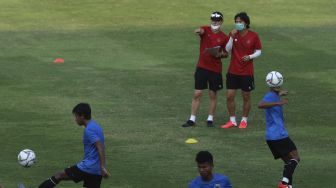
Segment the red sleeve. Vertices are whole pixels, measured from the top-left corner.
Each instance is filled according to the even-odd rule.
[[[208,26],[201,26],[200,28],[204,30],[204,33],[201,35],[199,35],[202,39],[203,35],[204,37],[207,32],[208,32],[207,27]]]
[[[230,37],[226,35],[225,34],[225,39],[222,46],[221,47],[223,50],[224,51],[226,52],[226,49],[225,48],[228,42]]]
[[[261,42],[259,37],[256,33],[255,44],[254,48],[257,50],[261,50],[262,48]]]

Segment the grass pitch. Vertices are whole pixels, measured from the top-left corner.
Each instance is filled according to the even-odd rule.
[[[264,81],[265,74],[273,69],[281,72],[285,78],[284,87],[290,91],[289,104],[284,108],[286,125],[291,137],[298,146],[302,160],[295,173],[294,186],[312,188],[318,187],[331,188],[335,186],[336,159],[335,138],[336,69],[334,64],[336,40],[334,36],[336,15],[334,14],[335,0],[307,1],[275,1],[260,0],[252,2],[220,1],[176,1],[130,0],[62,1],[2,0],[0,15],[0,61],[1,65],[0,76],[0,141],[1,145],[0,182],[8,188],[15,187],[18,182],[36,186],[57,171],[77,162],[82,158],[82,128],[75,125],[71,113],[72,107],[79,102],[91,103],[94,117],[105,129],[108,168],[113,177],[103,181],[102,188],[178,188],[187,187],[188,182],[198,174],[193,158],[199,150],[210,150],[215,156],[215,172],[227,174],[236,188],[265,188],[274,187],[281,176],[282,162],[273,160],[264,140],[264,113],[255,106],[267,90]],[[253,103],[248,130],[231,129],[227,130],[205,128],[205,122],[208,100],[204,94],[196,128],[184,129],[179,126],[189,117],[191,99],[193,91],[193,74],[198,56],[199,39],[191,32],[196,28],[209,22],[209,14],[216,9],[224,13],[224,30],[227,34],[233,26],[233,16],[244,9],[250,15],[252,29],[259,33],[263,46],[262,56],[255,62],[256,89],[253,93]],[[16,160],[18,152],[25,148],[34,149],[39,160],[33,167],[25,169],[19,166]],[[217,126],[227,120],[224,91],[220,91],[216,120]],[[183,144],[188,137],[196,137],[200,142],[195,145]],[[64,64],[55,65],[51,62],[58,57],[66,59]],[[59,187],[81,187],[70,182],[62,182]],[[241,114],[240,108],[242,101],[238,95],[237,100],[238,118]],[[222,67],[225,73],[228,63],[226,58]]]

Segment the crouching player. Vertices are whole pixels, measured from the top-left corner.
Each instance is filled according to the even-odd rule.
[[[287,95],[289,93],[283,90],[279,87],[270,87],[270,90],[259,103],[258,108],[265,109],[266,115],[266,140],[269,147],[275,159],[281,158],[284,162],[283,176],[282,181],[278,184],[278,188],[292,188],[293,175],[294,171],[300,160],[298,152],[296,147],[293,141],[289,137],[287,132],[284,126],[284,122],[282,106],[288,103],[288,99],[281,99],[281,96]]]

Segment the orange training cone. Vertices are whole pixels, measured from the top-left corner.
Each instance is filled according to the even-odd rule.
[[[54,61],[55,64],[59,64],[64,63],[64,59],[62,58],[56,58]]]

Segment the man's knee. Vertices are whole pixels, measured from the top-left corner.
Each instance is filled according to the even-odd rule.
[[[209,91],[209,96],[211,100],[216,100],[217,98],[217,92],[215,91]]]
[[[226,101],[231,102],[233,102],[236,96],[236,91],[234,90],[228,90],[226,93]]]
[[[193,100],[200,100],[200,99],[202,95],[202,91],[197,90],[197,91],[194,92]]]
[[[59,171],[61,172],[57,172],[54,176],[57,180],[61,181],[62,180],[68,180],[69,178],[67,174],[66,175],[65,171]]]
[[[251,98],[250,96],[250,92],[243,92],[242,95],[244,102],[250,102]]]
[[[227,98],[227,102],[233,102],[235,98],[235,93],[227,93],[227,97],[225,98]]]
[[[297,150],[290,152],[290,156],[292,160],[293,159],[297,161],[298,162],[300,162],[300,158]]]

